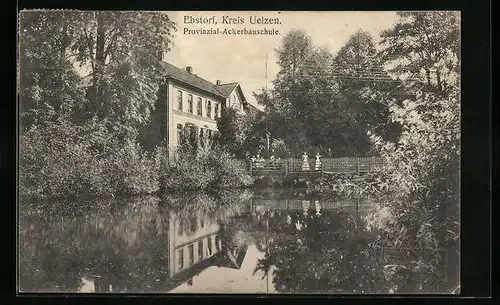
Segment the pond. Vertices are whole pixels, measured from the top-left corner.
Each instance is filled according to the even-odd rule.
[[[202,194],[187,194],[182,196],[148,197],[120,199],[105,199],[27,203],[20,207],[19,230],[19,288],[21,292],[82,293],[270,293],[386,294],[390,292],[413,293],[444,293],[458,283],[458,260],[443,263],[436,279],[418,273],[395,270],[390,258],[391,253],[402,249],[373,249],[373,243],[381,236],[369,226],[368,220],[376,205],[368,199],[352,199],[326,198],[302,192],[262,192],[256,193],[245,191],[214,195]],[[411,255],[403,254],[403,261],[413,259]]]

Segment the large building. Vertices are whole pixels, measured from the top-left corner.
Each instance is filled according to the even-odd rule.
[[[214,137],[218,131],[216,119],[222,115],[225,107],[231,107],[243,114],[262,111],[247,101],[238,82],[222,83],[219,79],[213,83],[196,75],[192,67],[179,68],[164,61],[160,61],[163,71],[164,82],[160,89],[160,93],[156,102],[157,115],[153,115],[150,125],[141,131],[141,143],[150,149],[156,147],[162,140],[166,141],[169,151],[174,151],[183,140],[196,138],[207,140]],[[85,76],[81,83],[81,87],[87,88],[88,94],[92,93],[92,84],[90,76]]]
[[[189,134],[192,139],[194,135],[199,139],[210,139],[214,137],[217,132],[217,126],[216,119],[222,115],[224,107],[231,107],[242,113],[245,113],[256,109],[248,103],[239,84],[235,82],[222,84],[218,79],[215,84],[196,75],[192,67],[187,67],[182,69],[165,62],[161,62],[165,71],[166,83],[166,102],[167,130],[165,135],[169,150],[174,150],[180,144],[183,139],[183,135]]]

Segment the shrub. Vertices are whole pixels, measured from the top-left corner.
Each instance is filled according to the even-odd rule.
[[[21,133],[20,144],[20,194],[25,197],[38,198],[49,198],[91,196],[101,196],[121,194],[149,194],[158,190],[158,163],[154,154],[144,152],[139,145],[131,140],[127,140],[124,145],[117,142],[112,133],[108,132],[104,126],[92,123],[84,126],[77,126],[63,122],[59,122],[41,129],[35,126]]]
[[[230,158],[229,154],[218,149],[208,146],[200,147],[193,153],[189,153],[189,150],[181,148],[173,155],[164,174],[165,188],[169,190],[210,190],[228,188],[237,188],[250,186],[253,182],[245,167],[246,165],[234,159]]]

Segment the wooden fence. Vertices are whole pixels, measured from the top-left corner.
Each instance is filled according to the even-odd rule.
[[[354,173],[359,174],[373,171],[376,168],[383,165],[384,163],[383,159],[379,157],[347,157],[343,158],[322,158],[320,167],[316,167],[316,162],[314,158],[308,161],[309,168],[307,171],[303,166],[303,160],[299,158],[293,158],[282,160],[275,160],[265,159],[250,161],[249,168],[252,175],[267,173],[281,173],[285,174],[304,173],[322,173],[326,174],[341,173]]]

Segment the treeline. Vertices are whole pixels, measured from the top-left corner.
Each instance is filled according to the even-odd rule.
[[[252,127],[239,127],[249,130],[247,137],[239,140],[247,151],[264,155],[266,151],[266,133],[270,135],[272,153],[281,157],[302,155],[305,151],[314,156],[317,152],[327,157],[366,156],[378,154],[377,150],[370,139],[369,132],[380,135],[384,140],[396,142],[402,131],[402,124],[391,119],[391,106],[402,105],[403,100],[414,98],[417,91],[447,91],[450,85],[447,76],[450,69],[449,52],[458,52],[457,46],[451,44],[458,34],[456,30],[447,31],[439,28],[439,24],[449,29],[450,25],[441,23],[451,21],[448,15],[415,14],[400,14],[401,18],[416,18],[414,23],[399,22],[393,29],[383,32],[377,40],[368,33],[360,30],[351,35],[348,41],[334,54],[325,48],[314,45],[310,36],[302,30],[294,30],[285,35],[280,46],[276,50],[278,64],[280,69],[270,89],[262,89],[254,93],[256,100],[265,107],[265,112],[253,118]],[[377,45],[376,40],[383,42]]]
[[[166,13],[158,12],[130,12],[22,11],[20,15],[19,86],[20,94],[20,193],[22,197],[38,198],[148,194],[164,191],[181,191],[189,189],[206,190],[249,185],[251,180],[238,163],[229,159],[227,153],[211,146],[186,149],[185,154],[168,158],[160,131],[165,117],[162,113],[161,93],[162,77],[160,62],[162,53],[169,51],[172,33],[177,29]]]

